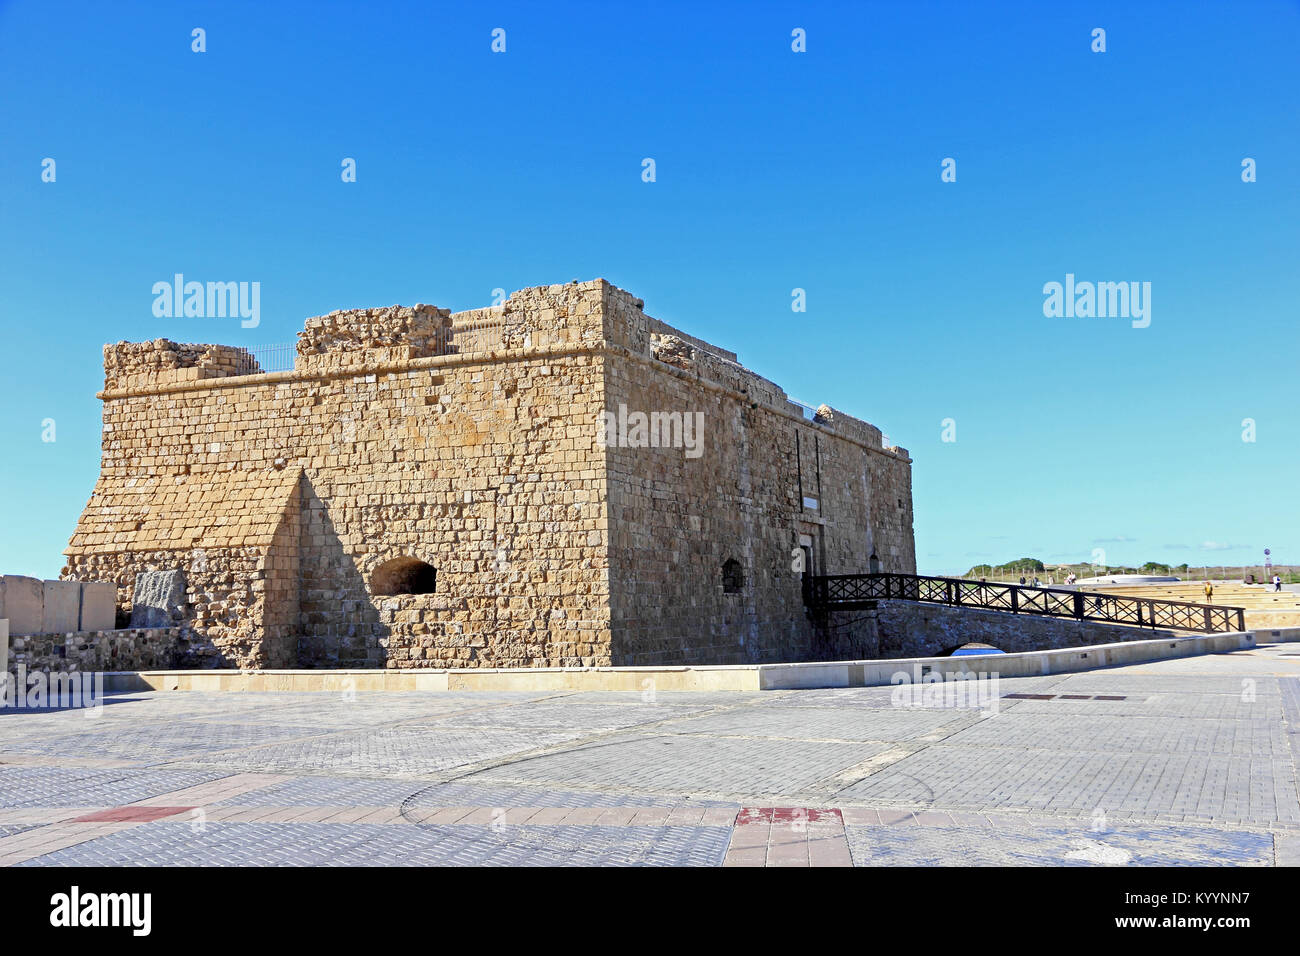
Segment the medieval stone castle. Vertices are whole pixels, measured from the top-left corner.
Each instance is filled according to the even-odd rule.
[[[116,582],[127,613],[139,572],[178,571],[185,590],[173,609],[174,625],[184,629],[186,665],[251,668],[318,667],[479,667],[740,663],[808,659],[816,638],[803,602],[802,573],[915,572],[910,460],[904,448],[884,447],[878,428],[823,405],[814,415],[773,384],[738,364],[736,355],[693,338],[645,314],[642,301],[602,280],[516,291],[502,306],[458,313],[423,305],[337,312],[309,320],[299,335],[293,369],[266,371],[241,348],[156,341],[105,346],[102,473],[66,551],[64,578]]]

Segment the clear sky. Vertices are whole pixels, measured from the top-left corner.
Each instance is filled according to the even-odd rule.
[[[305,318],[340,308],[428,302],[458,310],[490,305],[492,292],[601,276],[645,299],[647,312],[738,353],[744,363],[811,405],[825,402],[873,422],[912,453],[919,568],[936,573],[1028,555],[1054,560],[1160,561],[1223,564],[1300,560],[1297,308],[1300,274],[1300,16],[1296,2],[683,4],[91,3],[0,2],[0,571],[52,577],[98,472],[103,342],[158,338],[255,346],[293,341]],[[152,285],[179,272],[192,279],[261,282],[261,325],[245,330],[235,318],[155,318]],[[1150,282],[1150,326],[1119,317],[1045,317],[1045,283]],[[793,289],[806,290],[807,312],[791,311]],[[357,182],[342,182],[341,162],[356,160]],[[956,182],[941,181],[943,159],[956,159]],[[491,51],[493,29],[505,29],[505,53]],[[806,30],[806,53],[791,50],[794,29]],[[1254,159],[1257,182],[1242,182],[1243,159]],[[194,28],[205,30],[206,52],[192,52]],[[1093,29],[1105,29],[1106,52],[1093,52]],[[643,159],[655,160],[656,182],[642,181]],[[54,159],[55,182],[42,181],[44,159]]]

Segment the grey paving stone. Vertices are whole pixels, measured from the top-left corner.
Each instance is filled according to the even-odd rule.
[[[1199,819],[1263,825],[1300,822],[1300,801],[1297,797],[1293,767],[1289,758],[1180,753],[1085,753],[1062,750],[1026,750],[941,743],[910,756],[835,794],[837,799],[861,803],[888,802],[957,809],[1034,809],[1060,813],[1091,813],[1099,808],[1109,813],[1172,814]]]
[[[141,865],[146,866],[429,866],[504,865],[564,866],[623,865],[713,866],[721,864],[730,838],[730,827],[503,826],[417,825],[209,823],[200,829],[185,823],[156,822],[122,831],[30,860],[20,865],[67,866]]]
[[[247,807],[324,806],[406,806],[413,809],[458,806],[503,807],[613,807],[738,806],[734,803],[659,794],[544,788],[466,781],[432,783],[410,780],[370,779],[306,776],[234,796],[215,805]]]
[[[1294,660],[1252,653],[1172,660],[1075,674],[999,680],[999,692],[1123,696],[1125,700],[1003,700],[994,718],[974,709],[896,707],[892,687],[746,693],[486,693],[150,693],[109,696],[98,719],[79,711],[0,712],[0,796],[0,807],[115,807],[248,770],[291,776],[225,799],[233,807],[555,807],[854,806],[954,812],[970,825],[873,828],[852,837],[855,853],[876,861],[1086,864],[1122,858],[1133,864],[1293,861],[1299,852],[1300,668]],[[431,865],[599,862],[613,864],[718,862],[726,847],[729,827],[470,826],[210,822],[198,832],[179,819],[137,826],[53,853],[37,863],[427,863]],[[1101,810],[1115,835],[1098,837],[1083,823]],[[15,823],[0,827],[0,837],[30,829]],[[93,767],[104,759],[122,762],[122,770]]]
[[[13,808],[111,807],[139,801],[173,791],[191,787],[227,776],[225,771],[161,769],[98,769],[46,766],[0,766],[0,807]]]
[[[660,792],[735,794],[792,793],[888,749],[884,743],[833,743],[767,739],[745,739],[658,735],[615,739],[555,754],[523,760],[479,774],[477,779],[590,785]]]
[[[586,731],[526,731],[514,729],[444,728],[405,725],[348,733],[337,733],[237,752],[195,756],[187,765],[223,767],[232,770],[270,772],[308,771],[361,776],[419,776],[550,747],[581,737]]]
[[[1120,827],[1097,832],[1087,828],[1047,827],[1029,829],[932,827],[849,827],[845,829],[856,866],[1086,866],[1109,865],[1154,866],[1271,866],[1273,851],[1272,838],[1269,834],[1188,827]]]
[[[616,702],[588,702],[581,700],[562,699],[522,703],[469,710],[431,719],[430,724],[442,727],[487,727],[533,729],[568,729],[579,727],[595,730],[616,730],[651,724],[699,713],[707,709],[710,705],[700,704],[690,706],[666,703]]]
[[[172,762],[194,755],[234,749],[239,750],[293,738],[323,734],[324,730],[298,726],[270,726],[253,723],[229,724],[209,721],[197,722],[161,721],[153,725],[129,730],[118,723],[105,725],[94,732],[71,735],[44,736],[13,741],[6,748],[15,753],[29,753],[68,757],[91,757],[130,760],[146,765]]]
[[[949,744],[1020,749],[1074,750],[1084,752],[1169,753],[1177,752],[1274,756],[1285,756],[1289,749],[1281,722],[1243,721],[1178,718],[1155,714],[1143,716],[1082,714],[1041,711],[1030,712],[1015,708],[959,731],[945,741]]]
[[[788,709],[764,708],[747,708],[678,720],[658,729],[664,733],[721,735],[813,740],[907,741],[943,730],[963,726],[973,718],[970,710],[909,707],[884,709],[870,708],[803,707],[794,712]]]

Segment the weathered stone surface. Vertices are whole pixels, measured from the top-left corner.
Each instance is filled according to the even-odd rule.
[[[883,447],[880,429],[837,410],[828,421],[811,422],[778,386],[737,364],[736,357],[647,316],[640,300],[598,279],[517,291],[498,307],[453,314],[431,306],[352,310],[306,321],[295,371],[234,377],[199,367],[225,355],[218,346],[145,343],[107,346],[101,478],[67,548],[65,578],[112,581],[126,593],[141,572],[180,567],[188,584],[186,662],[231,666],[476,667],[742,662],[804,659],[817,653],[791,553],[807,537],[817,573],[861,572],[874,549],[886,571],[915,571],[909,458]],[[431,566],[435,593],[377,594],[373,575],[399,558]],[[604,441],[603,414],[621,409],[664,425],[651,441]],[[739,561],[741,589],[723,593],[722,566]]]
[[[17,575],[5,575],[0,580],[0,617],[8,618],[10,635],[21,635],[38,633],[42,630],[44,610],[44,587],[39,579]]]
[[[844,659],[883,659],[943,656],[968,643],[989,645],[1007,653],[1013,653],[1182,636],[1180,632],[1167,629],[1156,630],[1100,622],[986,610],[898,600],[879,600],[874,611],[839,612],[834,618],[863,618],[856,640],[848,641],[836,648],[835,656]]]
[[[46,581],[42,583],[43,593],[43,605],[41,633],[76,632],[79,628],[80,606],[80,584],[74,581]]]
[[[178,344],[163,337],[152,341],[136,343],[121,342],[103,347],[106,383],[118,387],[165,384],[231,376],[260,371],[245,349],[231,346],[198,344]]]
[[[97,631],[114,629],[115,624],[117,593],[117,587],[111,582],[81,582],[80,622],[77,631]]]
[[[652,335],[652,351],[656,359],[679,369],[688,370],[694,368],[696,348],[676,335]]]
[[[175,570],[139,572],[136,576],[132,600],[131,628],[164,628],[172,626],[186,614],[186,579],[183,570]]]
[[[297,352],[303,366],[319,367],[322,363],[346,365],[366,361],[399,361],[439,354],[448,342],[449,310],[418,303],[415,307],[394,306],[383,308],[342,310],[308,320],[298,337]]]
[[[181,628],[130,629],[14,636],[5,642],[9,653],[5,666],[10,674],[16,674],[20,664],[30,674],[37,671],[72,672],[123,671],[171,668],[175,666],[177,649],[184,643]]]

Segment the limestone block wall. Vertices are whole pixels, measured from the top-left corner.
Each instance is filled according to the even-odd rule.
[[[295,369],[342,369],[376,363],[394,363],[438,354],[447,345],[450,325],[450,310],[419,304],[413,307],[394,306],[374,309],[342,310],[307,320],[303,331],[298,334]]]
[[[874,548],[886,570],[914,571],[909,460],[902,449],[882,450],[878,429],[839,412],[810,423],[779,387],[736,364],[735,357],[646,315],[639,299],[600,280],[521,290],[498,307],[455,314],[430,306],[351,310],[307,320],[292,371],[260,373],[240,350],[160,341],[106,347],[101,478],[69,544],[64,577],[98,577],[116,583],[125,609],[138,572],[184,568],[189,586],[179,653],[186,665],[256,667],[491,667],[791,660],[816,653],[791,552],[807,538],[817,571],[861,571]],[[702,454],[688,457],[682,448],[607,447],[601,413],[620,408],[703,414]],[[430,593],[389,593],[395,568],[418,569],[437,584]],[[732,589],[721,577],[727,560],[739,567]]]
[[[271,665],[264,653],[262,635],[265,587],[264,553],[259,549],[206,548],[200,549],[168,549],[111,553],[69,554],[66,575],[92,574],[115,582],[125,614],[130,612],[130,600],[137,573],[181,568],[186,572],[188,605],[185,615],[174,622],[187,630],[181,666],[212,667],[262,667]]]
[[[303,493],[300,559],[302,663],[325,666],[520,666],[608,662],[603,478],[592,427],[601,391],[599,363],[587,355],[450,365],[392,374],[371,382],[305,387],[303,406],[293,423],[289,454],[301,455],[309,487]],[[437,593],[388,597],[370,594],[369,582],[380,565],[405,555],[430,564],[437,570]]]
[[[967,643],[987,643],[1007,653],[1013,653],[1170,637],[1186,637],[1183,632],[1135,627],[1026,614],[1019,614],[908,601],[880,600],[875,611],[832,613],[832,629],[854,617],[860,620],[859,626],[841,631],[855,636],[841,643],[838,656],[844,659],[888,659],[910,657],[942,656]]]
[[[525,290],[526,309],[502,309],[519,344],[545,337],[551,346],[521,346],[508,354],[424,354],[456,317],[430,307],[337,313],[307,323],[295,371],[212,381],[177,382],[165,367],[106,380],[102,478],[70,544],[66,577],[92,569],[128,589],[137,571],[184,566],[190,578],[193,658],[239,667],[302,666],[515,666],[610,663],[604,460],[591,425],[601,404],[603,362],[583,341],[599,338],[603,282]],[[437,594],[388,596],[371,593],[370,579],[384,563],[409,556],[437,569]],[[291,497],[274,476],[291,475],[298,483]],[[185,346],[176,351],[202,355],[206,346]]]
[[[258,369],[250,367],[248,352],[236,347],[206,344],[178,344],[163,337],[149,342],[108,344],[103,347],[106,387],[125,388],[135,386],[147,387],[157,385],[247,374]]]
[[[863,572],[873,548],[881,554],[882,569],[916,572],[911,518],[910,461],[902,449],[882,450],[879,430],[840,412],[811,422],[779,387],[735,363],[729,357],[644,315],[640,300],[612,287],[606,294],[606,335],[627,349],[608,358],[606,408],[611,411],[695,415],[704,428],[699,457],[691,457],[683,447],[636,447],[618,442],[606,449],[610,503],[613,646],[615,664],[734,663],[810,659],[823,653],[802,601],[802,577],[793,560],[802,540],[809,543],[814,573]],[[733,591],[724,579],[724,564],[739,561],[741,586]]]

